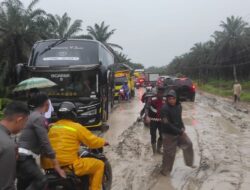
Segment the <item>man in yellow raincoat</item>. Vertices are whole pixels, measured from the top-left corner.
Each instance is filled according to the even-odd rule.
[[[74,104],[70,102],[63,102],[60,106],[58,112],[58,116],[60,120],[53,124],[48,133],[49,139],[53,149],[56,153],[57,159],[61,166],[67,166],[72,165],[77,176],[90,175],[90,190],[100,190],[102,185],[102,181],[104,170],[104,162],[100,160],[93,158],[80,158],[78,154],[79,148],[81,143],[82,143],[92,149],[100,148],[108,144],[104,139],[96,136],[87,129],[78,123],[74,122],[74,118],[76,117],[76,108]],[[50,162],[44,158],[42,160],[42,166],[45,170],[51,168]]]

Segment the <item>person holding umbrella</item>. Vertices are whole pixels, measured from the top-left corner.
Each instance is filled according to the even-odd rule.
[[[43,78],[33,77],[31,78],[30,78],[20,82],[14,89],[13,92],[25,91],[33,89],[39,89],[52,87],[57,85],[57,84],[46,78]]]
[[[37,94],[41,92],[40,91],[39,89],[48,88],[52,87],[57,85],[57,84],[50,80],[46,78],[34,77],[21,81],[14,89],[13,92],[28,91],[28,96],[27,94],[28,101],[32,96]],[[49,107],[48,111],[44,114],[47,119],[49,119],[50,118],[52,113],[54,110],[54,109],[50,100],[49,101]],[[28,104],[30,108],[29,101],[28,103]],[[31,109],[33,109],[32,106]]]
[[[43,114],[48,111],[49,105],[49,100],[47,95],[43,93],[38,93],[31,96],[29,102],[30,106],[34,108],[28,119],[27,124],[23,130],[20,136],[18,143],[19,147],[18,150],[19,156],[17,164],[17,190],[34,189],[39,190],[44,188],[47,183],[46,178],[41,171],[39,167],[36,163],[36,157],[40,154],[48,158],[52,161],[54,168],[58,173],[61,177],[65,177],[65,173],[60,167],[55,154],[54,150],[53,150],[49,141],[46,126],[46,120]]]

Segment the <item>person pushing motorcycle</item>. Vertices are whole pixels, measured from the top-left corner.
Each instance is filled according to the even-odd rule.
[[[90,190],[100,190],[102,185],[102,181],[104,172],[104,162],[100,160],[93,158],[80,158],[78,154],[79,149],[81,144],[85,145],[92,149],[100,148],[110,144],[104,139],[96,136],[83,126],[75,121],[76,115],[76,106],[71,102],[63,102],[60,106],[57,115],[60,120],[53,124],[50,129],[48,134],[52,147],[56,153],[60,166],[73,166],[74,171],[77,176],[82,176],[86,175],[90,176]],[[44,169],[50,169],[50,162],[46,158],[42,158],[41,164]]]

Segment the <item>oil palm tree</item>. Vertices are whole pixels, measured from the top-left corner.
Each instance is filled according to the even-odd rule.
[[[48,24],[47,28],[47,32],[50,36],[48,37],[53,38],[63,38],[76,37],[79,32],[82,31],[82,20],[78,19],[76,20],[71,24],[72,19],[69,17],[67,13],[64,13],[62,16],[49,14],[47,16],[47,20]],[[84,37],[83,35],[82,37]]]
[[[207,41],[209,42],[201,43],[196,43],[191,49],[191,51],[189,55],[190,59],[190,61],[189,65],[197,68],[197,70],[195,71],[195,68],[193,70],[196,72],[198,72],[199,76],[199,79],[204,78],[202,79],[206,79],[208,76],[208,70],[209,64],[211,65],[213,64],[212,59],[213,61],[213,53],[214,43],[211,41]]]
[[[220,25],[222,27],[223,31],[215,31],[213,38],[215,39],[217,56],[216,54],[216,57],[220,60],[222,60],[220,64],[233,64],[233,74],[234,80],[237,80],[237,64],[239,64],[239,56],[238,52],[248,46],[248,43],[246,39],[247,38],[247,27],[248,23],[245,22],[241,17],[237,17],[231,16],[226,19],[226,22],[222,21]]]
[[[103,43],[106,46],[111,49],[116,48],[123,49],[120,45],[108,42],[110,38],[114,33],[117,30],[115,29],[109,30],[110,25],[105,25],[104,21],[99,25],[100,24],[95,24],[94,27],[90,26],[87,27],[88,34],[94,38],[94,39],[99,41]]]
[[[40,38],[41,31],[43,31],[37,23],[37,21],[42,20],[45,14],[46,14],[44,10],[38,9],[34,9],[39,0],[34,0],[29,4],[27,8],[25,8],[21,1],[17,0],[4,0],[0,5],[0,45],[1,53],[0,51],[1,56],[0,60],[4,61],[9,67],[4,67],[8,72],[8,76],[14,76],[7,78],[7,83],[12,85],[15,81],[15,66],[18,62],[22,62],[27,61],[27,56],[29,51],[34,42]]]
[[[115,52],[119,60],[119,63],[130,63],[131,61],[130,57],[129,59],[128,56],[121,52],[116,52],[118,51]]]

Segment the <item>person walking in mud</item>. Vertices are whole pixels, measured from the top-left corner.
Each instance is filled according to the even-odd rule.
[[[240,96],[242,89],[241,84],[237,81],[236,80],[233,86],[234,98],[234,103],[236,103],[240,101]]]
[[[166,176],[169,175],[172,170],[175,158],[177,146],[183,150],[184,160],[186,165],[192,167],[193,167],[194,157],[193,147],[192,143],[190,139],[187,135],[185,131],[185,127],[182,118],[182,107],[180,103],[177,100],[176,92],[174,90],[170,90],[167,95],[167,99],[166,103],[161,110],[162,127],[163,145],[163,157],[161,174]]]
[[[166,98],[165,100],[163,96],[164,94],[164,90],[166,90],[162,87],[157,88],[157,92],[156,96],[150,97],[145,108],[146,122],[146,123],[150,125],[150,129],[151,141],[152,146],[153,154],[157,153],[161,153],[160,148],[161,150],[162,145],[162,141],[161,122],[160,111],[165,102]],[[157,141],[157,145],[156,143],[157,129],[159,133],[159,137]]]

